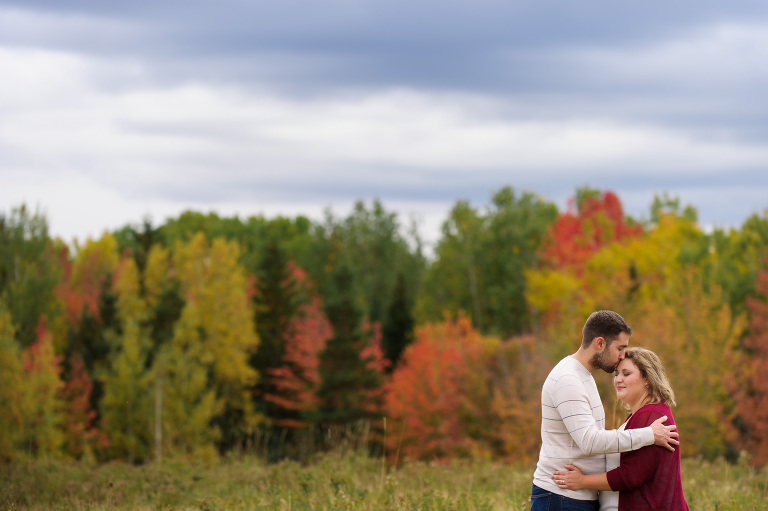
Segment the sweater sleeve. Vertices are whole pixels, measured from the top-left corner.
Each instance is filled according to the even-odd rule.
[[[558,380],[558,384],[553,395],[553,403],[562,419],[567,430],[573,440],[586,455],[602,454],[632,451],[654,443],[653,431],[650,427],[621,431],[603,429],[595,419],[587,390],[583,383],[575,376],[564,376]]]
[[[652,478],[657,467],[661,461],[664,447],[650,445],[635,451],[622,453],[621,458],[621,463],[619,467],[606,473],[608,483],[613,491],[623,491],[637,488]],[[663,411],[656,409],[646,411],[640,409],[627,425],[627,431],[637,428],[647,426],[664,415]]]

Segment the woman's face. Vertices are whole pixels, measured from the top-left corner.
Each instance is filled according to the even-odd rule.
[[[614,386],[616,390],[618,398],[628,405],[633,412],[639,407],[642,399],[647,392],[646,381],[635,364],[631,359],[626,358],[621,361],[617,367],[614,378]]]

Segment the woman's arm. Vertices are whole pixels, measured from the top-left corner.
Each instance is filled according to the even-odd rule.
[[[566,471],[555,471],[552,477],[559,488],[575,490],[585,489],[600,490],[611,490],[605,473],[585,475],[574,465],[565,465]]]

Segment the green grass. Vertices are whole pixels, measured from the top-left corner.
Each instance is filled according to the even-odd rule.
[[[38,461],[0,466],[0,509],[135,510],[186,509],[276,510],[455,511],[527,510],[533,466],[518,467],[488,462],[455,462],[450,465],[409,463],[397,469],[386,468],[380,460],[360,455],[327,454],[306,466],[291,462],[267,465],[254,458],[233,459],[210,465],[175,460],[141,466],[132,466],[121,463],[97,465],[67,461]],[[687,459],[683,466],[685,496],[692,510],[768,510],[768,468],[758,472],[745,464],[731,465],[721,462],[707,462]]]

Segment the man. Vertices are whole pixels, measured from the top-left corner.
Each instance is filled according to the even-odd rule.
[[[532,487],[531,511],[547,510],[554,511],[562,509],[565,500],[569,509],[599,510],[598,493],[592,490],[574,490],[560,489],[551,478],[554,471],[563,469],[566,464],[576,465],[585,474],[605,472],[605,454],[630,451],[654,444],[673,450],[678,444],[676,426],[664,426],[667,417],[662,417],[649,427],[624,431],[605,431],[605,413],[592,374],[598,368],[612,374],[622,359],[631,335],[631,329],[619,314],[605,310],[592,313],[584,325],[581,345],[576,353],[561,360],[549,374],[542,388],[542,421],[541,430],[542,444]]]

